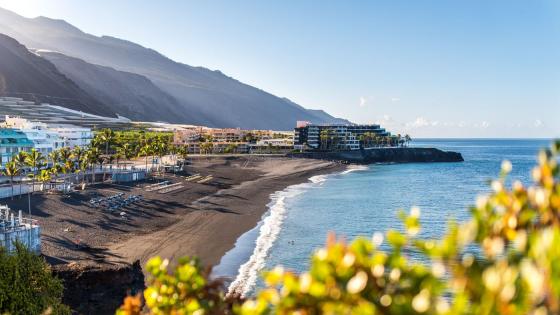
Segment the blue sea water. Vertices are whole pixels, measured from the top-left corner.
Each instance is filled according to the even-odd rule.
[[[474,204],[476,197],[489,191],[488,181],[499,175],[501,162],[506,159],[512,162],[513,168],[510,179],[530,183],[530,170],[536,165],[536,158],[539,150],[550,145],[550,140],[462,140],[418,140],[413,142],[412,146],[433,147],[462,153],[465,162],[452,163],[377,164],[347,172],[315,177],[309,183],[293,186],[272,196],[270,209],[258,226],[239,240],[237,246],[225,256],[217,269],[219,274],[232,276],[239,269],[237,277],[230,288],[243,293],[251,292],[258,283],[258,275],[262,269],[270,269],[278,264],[297,272],[308,268],[310,255],[324,244],[329,230],[350,240],[360,236],[371,237],[374,232],[384,232],[391,228],[403,229],[397,213],[401,209],[408,211],[413,205],[421,208],[422,237],[436,237],[444,233],[446,222],[452,219],[459,221],[466,220],[469,214],[468,207]]]

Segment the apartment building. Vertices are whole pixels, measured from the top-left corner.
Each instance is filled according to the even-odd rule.
[[[29,152],[33,148],[34,144],[30,139],[28,139],[25,133],[19,130],[11,128],[0,128],[0,166],[4,169],[5,164],[9,162],[12,158],[12,156],[22,151]]]
[[[83,148],[89,146],[91,142],[94,137],[94,132],[90,128],[71,125],[60,124],[58,125],[49,125],[49,129],[57,133],[60,138],[64,143],[64,146],[72,148],[78,146]]]
[[[48,128],[47,124],[39,122],[29,121],[23,118],[6,116],[5,124],[7,127],[16,129],[24,133],[27,137],[27,138],[33,142],[33,148],[42,154],[46,155],[55,150],[62,148],[64,145],[64,141],[60,138],[58,133]]]
[[[30,140],[33,141],[35,149],[45,155],[55,150],[65,147],[74,147],[76,146],[85,147],[89,145],[94,136],[93,131],[89,128],[63,124],[49,124],[41,122],[28,120],[24,118],[6,115],[4,125],[5,127],[17,129],[25,133]]]
[[[384,137],[392,135],[379,125],[375,124],[369,125],[316,125],[306,122],[298,122],[297,126],[294,130],[294,149],[300,150],[311,149],[346,150],[359,150],[361,146],[360,138],[365,135],[371,134],[382,137]]]

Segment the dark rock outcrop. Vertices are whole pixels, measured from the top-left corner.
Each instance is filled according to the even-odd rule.
[[[58,277],[62,279],[64,284],[64,290],[63,303],[69,306],[75,312],[79,314],[114,314],[116,309],[122,305],[123,300],[127,294],[136,294],[143,291],[145,287],[144,278],[139,260],[130,265],[122,265],[110,266],[106,265],[98,266],[85,266],[77,264],[57,265],[53,266],[53,273]]]
[[[322,152],[312,152],[296,153],[290,154],[290,156],[297,157],[319,159],[336,161],[359,164],[386,163],[403,163],[426,162],[460,162],[464,161],[461,153],[444,151],[434,148],[413,148],[407,147],[405,148],[375,148],[350,151]]]

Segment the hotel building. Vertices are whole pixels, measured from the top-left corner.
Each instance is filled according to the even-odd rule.
[[[320,149],[323,141],[328,142],[329,149],[346,150],[358,150],[361,148],[360,137],[366,134],[372,134],[384,137],[392,135],[379,125],[374,124],[372,125],[315,125],[308,122],[298,121],[294,133],[294,149],[298,150],[313,149]],[[321,135],[326,136],[326,140],[321,140]]]
[[[30,140],[33,141],[35,149],[45,155],[55,150],[65,147],[71,148],[76,146],[85,147],[89,145],[94,135],[91,129],[86,127],[80,127],[71,125],[53,124],[48,124],[41,122],[28,120],[28,119],[6,115],[4,125],[9,128],[17,129],[25,133]]]
[[[0,128],[0,166],[4,169],[5,164],[9,162],[13,156],[19,152],[24,151],[29,152],[33,148],[34,144],[31,140],[27,138],[26,134],[19,130],[11,128]]]

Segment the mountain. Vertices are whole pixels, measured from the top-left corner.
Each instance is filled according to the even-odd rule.
[[[57,69],[89,94],[105,104],[110,104],[113,111],[132,120],[144,120],[148,118],[174,123],[180,123],[181,112],[179,111],[180,105],[175,99],[161,90],[145,77],[140,75],[122,71],[118,71],[112,68],[88,63],[80,59],[69,57],[59,53],[38,49],[37,54],[53,63]]]
[[[106,36],[98,37],[85,33],[64,21],[40,17],[30,19],[22,17],[12,12],[0,9],[0,31],[19,40],[28,47],[56,51],[68,56],[81,59],[86,62],[144,76],[162,91],[175,99],[178,104],[177,119],[184,123],[201,124],[210,126],[267,129],[292,129],[296,120],[305,120],[317,123],[332,123],[338,120],[327,114],[317,114],[294,103],[238,81],[219,72],[200,67],[195,67],[176,62],[153,50],[128,41]],[[159,116],[146,118],[161,120]]]
[[[113,111],[107,106],[90,95],[61,73],[57,69],[52,63],[32,53],[25,47],[12,38],[4,35],[0,33],[0,95],[7,96],[16,96],[42,103],[48,103],[62,105],[71,109],[87,112],[98,115],[111,116],[115,116]]]

